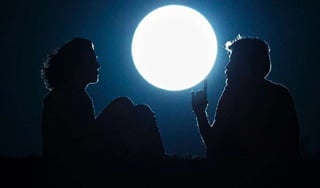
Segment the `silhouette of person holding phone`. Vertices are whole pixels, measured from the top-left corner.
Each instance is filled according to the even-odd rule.
[[[207,81],[204,82],[204,88],[196,93],[192,92],[192,106],[195,113],[201,136],[207,150],[207,158],[217,160],[239,159],[252,160],[264,160],[295,159],[299,158],[299,129],[297,117],[293,99],[287,88],[280,84],[272,82],[266,78],[271,69],[270,52],[269,45],[263,40],[256,37],[239,37],[234,40],[226,43],[226,49],[229,53],[229,62],[226,67],[225,72],[227,78],[225,87],[218,102],[213,123],[211,124],[208,118],[206,110],[208,105],[207,96]]]

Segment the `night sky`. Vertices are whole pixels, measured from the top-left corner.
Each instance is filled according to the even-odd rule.
[[[224,43],[235,38],[238,33],[244,36],[257,36],[267,41],[271,48],[272,71],[268,78],[276,82],[281,83],[288,87],[294,98],[300,125],[300,131],[306,156],[310,156],[320,152],[320,112],[319,67],[318,51],[319,47],[316,43],[319,39],[319,19],[318,10],[315,2],[301,1],[261,1],[183,0],[116,0],[94,1],[62,1],[62,5],[54,1],[23,1],[11,0],[6,2],[2,1],[0,11],[1,17],[0,106],[0,155],[12,156],[41,155],[41,134],[40,126],[42,103],[43,98],[47,92],[40,77],[40,71],[43,61],[50,52],[64,43],[74,37],[83,37],[93,41],[98,58],[101,65],[99,83],[88,87],[87,90],[94,102],[96,115],[114,98],[118,96],[129,96],[136,104],[143,103],[148,104],[156,114],[158,125],[165,149],[168,154],[182,156],[191,155],[204,157],[205,150],[200,138],[191,104],[191,91],[200,89],[202,84],[183,91],[173,92],[159,89],[151,85],[142,78],[134,67],[131,55],[131,41],[136,27],[141,19],[151,11],[158,7],[170,4],[186,5],[199,11],[207,18],[215,30],[218,42],[218,54],[214,67],[208,76],[208,95],[209,105],[208,112],[212,122],[218,98],[223,89],[225,83],[224,68],[229,59],[224,47]]]

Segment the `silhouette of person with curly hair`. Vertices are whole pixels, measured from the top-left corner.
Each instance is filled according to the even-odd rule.
[[[66,43],[60,48],[56,50],[45,60],[43,68],[41,72],[44,83],[49,92],[45,97],[43,102],[42,119],[42,128],[43,154],[50,166],[65,172],[65,168],[73,168],[77,159],[81,158],[90,147],[86,147],[88,144],[88,138],[91,131],[91,127],[94,123],[95,117],[92,101],[86,91],[86,87],[90,84],[98,82],[98,71],[100,67],[94,49],[93,43],[87,39],[81,38],[74,38]]]
[[[236,40],[227,42],[226,49],[229,53],[229,62],[226,67],[225,72],[227,78],[225,87],[218,102],[213,123],[209,122],[206,111],[208,103],[207,98],[207,86],[205,81],[204,89],[192,94],[192,106],[195,113],[201,136],[207,150],[207,158],[216,160],[235,159],[258,160],[299,159],[299,129],[297,117],[293,99],[287,88],[283,85],[272,82],[266,78],[271,69],[270,52],[269,46],[264,40],[254,37],[245,37],[243,38],[239,36]]]

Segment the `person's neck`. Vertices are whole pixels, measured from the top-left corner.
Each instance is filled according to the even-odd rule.
[[[66,86],[62,86],[55,89],[59,90],[72,91],[84,91],[86,90],[86,86],[76,85],[64,85]]]

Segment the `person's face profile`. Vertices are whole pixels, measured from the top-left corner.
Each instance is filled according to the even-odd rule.
[[[225,69],[225,74],[228,79],[233,78],[231,77],[236,74],[234,72],[236,64],[235,60],[235,56],[232,52],[229,56],[229,61],[226,66]]]
[[[100,67],[100,64],[98,62],[97,57],[93,48],[88,51],[87,57],[83,63],[84,64],[83,71],[84,69],[86,76],[87,74],[88,82],[91,83],[97,83],[99,80],[99,76],[98,72]]]
[[[235,52],[232,52],[229,56],[229,61],[225,68],[225,74],[228,80],[228,81],[237,82],[242,81],[247,78],[248,78],[251,70],[249,69],[251,69],[248,62],[247,62],[248,60],[243,54]]]

